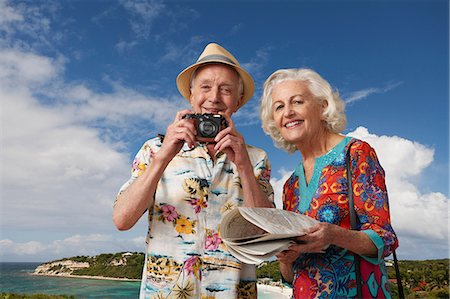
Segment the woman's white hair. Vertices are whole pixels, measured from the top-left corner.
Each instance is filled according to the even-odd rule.
[[[329,83],[313,70],[301,68],[299,69],[280,69],[270,75],[264,84],[263,94],[261,98],[260,114],[262,121],[262,127],[265,133],[271,136],[276,146],[290,153],[294,153],[297,149],[295,145],[286,141],[281,135],[274,122],[272,110],[272,93],[274,86],[285,81],[298,81],[306,83],[315,100],[319,102],[326,101],[327,105],[323,113],[324,120],[326,124],[326,128],[333,133],[339,133],[343,131],[346,124],[345,107],[345,103],[340,97],[338,92],[332,89]]]

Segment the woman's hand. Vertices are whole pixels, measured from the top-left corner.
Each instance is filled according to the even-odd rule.
[[[324,251],[332,242],[333,228],[336,225],[321,222],[308,230],[306,235],[299,237],[296,240],[300,243],[290,245],[287,250],[285,250],[277,254],[276,256],[280,263],[287,265],[294,263],[301,253],[320,253]]]
[[[293,283],[294,273],[293,268],[293,264],[298,256],[298,255],[295,251],[289,250],[284,250],[276,255],[277,259],[278,257],[280,271],[283,277],[287,282],[292,284]]]
[[[290,249],[306,253],[320,253],[324,251],[329,245],[334,243],[334,238],[337,226],[336,225],[324,222],[321,222],[316,225],[312,227],[308,230],[306,235],[297,238],[297,241],[301,242],[302,244],[291,245]]]
[[[288,249],[286,250],[285,250],[276,254],[276,256],[279,262],[285,265],[292,265],[301,253],[294,249]]]
[[[184,110],[178,112],[173,123],[168,126],[166,132],[163,143],[161,148],[156,155],[160,158],[164,159],[166,162],[170,162],[176,154],[180,151],[184,144],[186,142],[190,148],[194,147],[196,142],[196,129],[193,121],[188,119],[183,118],[185,115],[194,113],[190,110]]]

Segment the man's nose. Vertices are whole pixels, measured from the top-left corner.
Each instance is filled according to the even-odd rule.
[[[221,98],[220,89],[216,87],[215,87],[213,89],[212,87],[208,100],[209,101],[213,103],[216,103],[221,101]]]

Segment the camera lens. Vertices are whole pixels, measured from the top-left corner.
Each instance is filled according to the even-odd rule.
[[[205,137],[214,137],[218,132],[218,127],[214,122],[208,121],[204,121],[199,123],[199,127],[201,135],[202,135]]]

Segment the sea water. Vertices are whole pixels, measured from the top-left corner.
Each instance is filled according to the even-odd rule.
[[[140,285],[140,282],[130,281],[104,280],[77,278],[54,277],[48,276],[38,276],[32,275],[35,268],[41,263],[0,263],[0,292],[26,294],[50,294],[55,295],[60,294],[71,295],[77,298],[119,298],[123,299],[132,298],[138,298]],[[275,293],[270,293],[262,290],[258,292],[258,299],[270,299],[281,298]]]
[[[78,298],[138,298],[140,282],[128,281],[102,280],[93,279],[73,278],[39,276],[31,275],[40,263],[0,263],[0,288],[1,292],[28,294],[34,294],[38,293],[45,294],[59,294],[72,295]]]

